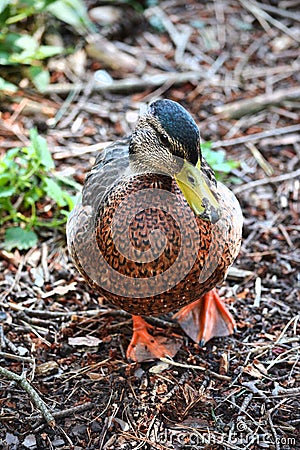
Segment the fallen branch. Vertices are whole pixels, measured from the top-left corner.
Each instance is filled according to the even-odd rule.
[[[300,175],[300,169],[299,169],[292,172],[274,177],[266,178],[258,180],[253,181],[237,187],[233,189],[233,190],[235,194],[240,193],[244,191],[248,191],[256,187],[261,186],[266,184],[277,183],[295,178],[298,178]]]
[[[296,124],[290,126],[272,129],[261,132],[239,137],[234,139],[230,139],[222,141],[217,141],[212,143],[211,148],[213,149],[223,147],[231,146],[245,143],[251,141],[258,141],[265,138],[270,137],[291,133],[298,131],[300,131],[300,124]]]
[[[53,417],[57,419],[60,418],[71,417],[76,414],[92,409],[95,405],[95,404],[91,402],[87,402],[73,407],[71,408],[65,409],[61,411],[53,412]],[[31,416],[31,420],[35,420],[40,419],[40,416]]]
[[[287,75],[300,71],[300,64],[295,61],[291,64],[278,65],[274,67],[249,67],[245,68],[245,70],[241,72],[240,77],[245,81],[250,79],[263,77],[266,78],[271,76],[283,74]]]
[[[5,352],[0,351],[0,358],[10,359],[18,361],[20,361],[28,363],[34,364],[34,359],[29,357],[19,356],[21,355],[16,355]]]
[[[38,393],[30,384],[25,377],[19,375],[7,369],[0,367],[0,375],[4,376],[8,379],[17,382],[27,393],[36,406],[41,412],[46,421],[47,421],[48,425],[54,428],[55,424],[55,420],[52,414],[48,408],[46,404],[42,399]]]
[[[128,78],[121,80],[115,80],[110,83],[104,84],[97,84],[96,79],[91,92],[99,92],[122,93],[128,94],[130,93],[142,91],[149,88],[155,88],[163,85],[166,83],[171,83],[174,85],[178,85],[193,80],[198,80],[201,78],[205,78],[205,76],[199,72],[189,71],[190,72],[176,73],[171,73],[165,74],[165,73],[153,75],[147,75],[142,78]],[[86,86],[86,83],[58,83],[56,84],[51,84],[43,93],[47,95],[52,94],[66,94],[73,90],[80,91],[84,90]]]
[[[264,109],[271,105],[279,105],[288,100],[292,101],[296,101],[300,99],[300,87],[296,87],[286,90],[278,90],[273,92],[269,94],[265,94],[259,95],[253,98],[249,98],[237,101],[221,106],[214,108],[214,112],[217,114],[221,114],[223,118],[230,119],[238,119],[245,115],[255,113]]]

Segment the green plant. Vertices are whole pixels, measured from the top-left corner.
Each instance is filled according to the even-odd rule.
[[[69,194],[65,189],[66,185],[76,191],[80,189],[80,185],[73,180],[62,177],[54,171],[54,163],[45,139],[38,135],[36,130],[32,129],[30,133],[31,143],[28,147],[14,148],[8,151],[0,162],[0,226],[7,222],[19,224],[23,224],[23,227],[10,227],[6,229],[4,247],[9,250],[15,247],[22,249],[27,249],[37,242],[38,237],[34,230],[44,227],[57,228],[65,224],[68,214],[74,205],[75,197]]]
[[[49,57],[64,53],[64,48],[60,46],[46,45],[42,44],[43,31],[47,29],[47,15],[51,14],[60,20],[65,22],[72,26],[76,31],[83,34],[91,27],[91,23],[88,18],[85,6],[83,0],[1,0],[0,5],[0,65],[7,66],[13,66],[22,65],[28,68],[26,74],[30,79],[38,90],[43,92],[49,84],[50,77],[49,73],[45,68],[42,61]],[[5,89],[13,92],[17,90],[17,86],[0,77],[0,90]]]
[[[231,171],[239,166],[239,162],[231,159],[226,159],[226,152],[223,150],[218,150],[216,151],[211,149],[211,142],[207,141],[207,142],[201,144],[201,151],[208,164],[212,167],[215,173],[217,180],[223,180],[228,176]],[[234,177],[230,177],[230,181],[235,182],[238,180]]]

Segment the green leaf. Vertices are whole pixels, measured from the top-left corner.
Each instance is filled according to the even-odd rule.
[[[64,47],[57,46],[45,45],[41,45],[37,50],[34,55],[35,59],[40,60],[48,58],[62,53],[64,49],[62,48]]]
[[[232,171],[231,170],[238,167],[239,165],[239,163],[237,161],[229,160],[228,161],[214,165],[214,170],[218,172],[228,173]]]
[[[47,195],[55,201],[58,205],[58,206],[62,207],[66,205],[66,203],[63,190],[61,188],[54,180],[50,178],[46,178],[45,180],[45,184]]]
[[[29,14],[26,12],[22,12],[14,16],[10,17],[6,20],[6,24],[9,25],[10,25],[23,20],[26,19]]]
[[[0,15],[3,12],[6,7],[7,6],[8,6],[11,0],[2,0],[0,4]]]
[[[20,227],[15,227],[6,229],[5,234],[4,248],[8,251],[12,250],[13,248],[17,248],[20,250],[25,250],[31,248],[37,244],[38,238],[37,234],[34,231],[26,230]]]
[[[15,187],[1,187],[0,196],[0,198],[10,197],[15,194]]]
[[[83,1],[79,0],[58,0],[53,3],[47,7],[48,11],[60,20],[67,23],[75,28],[79,33],[83,33],[88,30],[92,30],[93,26],[87,14],[86,8]]]
[[[45,194],[43,190],[38,186],[31,185],[30,189],[26,191],[26,197],[24,200],[25,207],[31,205],[44,196],[45,196]]]
[[[1,45],[0,48],[0,65],[9,65],[10,63],[10,56],[8,52],[2,51],[1,50]]]
[[[10,15],[10,9],[7,3],[9,3],[9,0],[2,0],[3,3],[0,4],[0,29],[3,30],[5,26],[6,22]]]
[[[10,181],[11,181],[11,175],[6,172],[7,173],[3,173],[0,169],[0,187],[2,187]],[[1,196],[1,192],[0,190],[0,194]],[[0,168],[1,170],[1,166]]]
[[[48,171],[52,169],[54,169],[55,166],[53,161],[52,156],[48,148],[48,146],[46,140],[40,136],[38,134],[36,129],[31,129],[30,132],[30,136],[31,144],[33,148],[36,152],[39,157],[39,159],[44,168]]]
[[[37,66],[33,66],[29,68],[28,73],[29,71],[29,76],[31,80],[39,92],[43,93],[46,89],[48,86],[50,82],[50,76],[48,71],[43,69],[42,67]]]
[[[217,151],[211,150],[211,142],[201,143],[201,152],[207,162],[212,168],[216,173],[216,178],[220,180],[220,179],[224,178],[224,174],[230,174],[231,170],[239,166],[239,162],[232,160],[226,160],[226,152],[223,150],[219,150]]]
[[[22,35],[15,41],[15,45],[16,45],[22,49],[25,50],[30,53],[34,53],[37,49],[38,47],[38,43],[34,37],[27,35]]]
[[[73,188],[79,192],[83,191],[82,190],[82,185],[78,183],[74,180],[71,178],[60,175],[60,173],[59,172],[55,172],[55,178],[59,180],[62,183]]]
[[[18,89],[19,88],[15,85],[7,81],[1,77],[0,78],[0,90],[2,90],[12,92],[16,92]],[[1,54],[0,56],[0,62],[1,60]],[[1,61],[0,63],[1,65]]]

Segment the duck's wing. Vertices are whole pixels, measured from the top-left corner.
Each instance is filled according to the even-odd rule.
[[[130,138],[126,138],[115,142],[104,149],[97,157],[93,167],[87,176],[83,187],[82,194],[76,205],[70,214],[68,220],[66,233],[69,251],[72,258],[81,274],[93,284],[91,281],[97,282],[97,266],[96,262],[99,256],[96,241],[95,229],[98,211],[102,204],[107,193],[124,175],[128,169],[129,165],[129,144]]]

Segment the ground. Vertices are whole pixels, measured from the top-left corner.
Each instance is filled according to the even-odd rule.
[[[163,316],[166,334],[178,333],[184,343],[172,363],[131,363],[124,356],[132,332],[130,316],[109,304],[86,285],[69,259],[64,234],[51,230],[43,231],[39,244],[28,252],[0,252],[1,366],[17,374],[23,374],[46,404],[46,420],[26,386],[2,374],[0,380],[0,442],[3,449],[186,449],[300,449],[299,420],[299,250],[299,129],[299,41],[299,1],[274,1],[259,3],[232,0],[199,2],[174,0],[146,10],[143,17],[126,6],[123,23],[117,22],[106,34],[127,61],[119,66],[91,55],[81,40],[76,61],[64,58],[51,60],[52,84],[43,96],[25,88],[19,96],[4,98],[2,108],[0,152],[27,141],[29,127],[35,125],[47,139],[58,169],[82,182],[96,155],[108,142],[131,132],[141,104],[159,96],[181,102],[193,115],[199,126],[202,138],[213,143],[212,149],[226,149],[226,157],[240,162],[240,166],[232,171],[226,182],[239,199],[245,218],[241,251],[228,278],[218,290],[237,321],[238,330],[233,336],[213,339],[202,348],[190,341],[172,320],[172,315]],[[86,81],[98,69],[105,70],[116,80],[135,79],[130,88],[102,87]],[[73,84],[84,82],[84,90],[75,90]],[[159,73],[167,78],[155,78]]]

